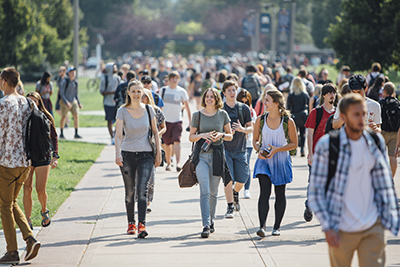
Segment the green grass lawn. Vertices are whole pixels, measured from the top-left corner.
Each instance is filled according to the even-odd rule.
[[[89,92],[86,88],[86,84],[89,79],[87,78],[80,78],[78,82],[78,93],[79,97],[82,107],[81,111],[103,110],[103,96],[97,91],[93,92]],[[88,115],[79,115],[79,127],[104,127],[107,125],[104,116]],[[35,90],[35,83],[28,83],[24,85],[25,93]],[[57,88],[53,88],[55,90],[51,98],[53,104],[53,108],[55,108],[57,97]],[[60,115],[54,111],[54,116],[56,127],[59,127]],[[70,126],[73,127],[72,115],[70,113],[70,119],[71,121]],[[52,83],[56,87],[55,82]]]
[[[61,205],[69,196],[76,186],[99,156],[105,145],[59,140],[59,153],[61,157],[58,162],[58,167],[50,171],[50,173],[46,189],[48,196],[48,200],[47,207],[50,211],[50,217],[52,217]],[[41,206],[37,198],[37,194],[34,188],[33,193],[32,221],[34,226],[40,226],[42,218],[40,214]],[[18,197],[18,203],[23,210],[23,188],[22,188]],[[3,226],[0,224],[1,230]]]

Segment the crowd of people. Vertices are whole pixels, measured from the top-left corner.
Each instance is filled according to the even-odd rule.
[[[286,211],[286,187],[293,179],[292,157],[298,153],[309,166],[309,182],[303,217],[308,222],[316,215],[326,236],[332,266],[350,266],[353,253],[357,249],[361,266],[384,266],[384,228],[397,235],[400,227],[400,212],[393,179],[396,172],[400,141],[400,104],[395,95],[395,86],[382,73],[380,63],[374,63],[368,76],[351,74],[349,66],[343,66],[335,83],[329,80],[329,71],[323,68],[318,75],[308,72],[306,66],[300,66],[296,74],[289,59],[270,64],[262,61],[257,64],[238,58],[219,62],[211,58],[189,59],[171,56],[154,61],[150,58],[132,59],[119,66],[113,62],[105,65],[102,73],[100,87],[111,144],[115,146],[115,162],[120,168],[125,188],[125,201],[128,226],[127,232],[144,239],[148,234],[146,227],[146,214],[152,212],[151,203],[155,193],[156,167],[162,165],[166,172],[182,171],[181,152],[181,141],[183,129],[189,132],[189,140],[194,145],[192,157],[200,190],[200,205],[202,226],[201,237],[208,238],[216,229],[215,222],[219,183],[223,181],[226,206],[225,218],[233,218],[240,209],[240,191],[245,199],[251,198],[249,189],[252,178],[257,178],[259,183],[258,214],[259,228],[256,234],[262,238],[268,235],[266,228],[272,184],[275,192],[275,220],[271,236],[281,236],[280,227]],[[11,141],[0,145],[0,168],[9,174],[0,176],[0,209],[7,245],[7,253],[0,259],[0,263],[19,262],[13,223],[18,224],[27,243],[26,261],[37,255],[40,245],[31,233],[32,185],[33,173],[36,173],[36,188],[41,206],[42,226],[47,227],[51,222],[46,204],[47,196],[45,189],[50,169],[58,166],[58,138],[64,138],[63,130],[70,111],[74,116],[75,138],[79,138],[79,109],[83,108],[79,100],[75,67],[61,66],[57,80],[58,95],[55,110],[61,114],[60,134],[57,138],[53,117],[53,108],[50,97],[54,90],[50,72],[45,72],[36,86],[36,91],[27,95],[50,121],[52,147],[44,161],[27,161],[24,151],[24,131],[18,130],[26,127],[30,106],[28,100],[17,93],[19,73],[9,67],[1,72],[1,90],[6,94],[0,101],[0,139]],[[15,200],[23,183],[25,216],[20,210]],[[252,165],[250,161],[252,153],[257,153],[257,160]],[[189,101],[193,101],[197,110],[192,112]],[[137,202],[138,224],[135,219],[135,202]],[[10,191],[5,185],[11,182],[15,188]],[[182,125],[185,114],[190,125]],[[7,120],[11,116],[18,118],[11,123]]]

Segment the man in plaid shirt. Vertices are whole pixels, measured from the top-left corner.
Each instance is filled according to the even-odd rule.
[[[378,147],[369,132],[365,130],[366,124],[367,108],[365,99],[357,94],[348,94],[342,100],[339,106],[341,117],[345,123],[345,127],[340,129],[339,137],[340,141],[336,172],[329,184],[326,194],[325,189],[328,177],[329,163],[329,150],[330,136],[326,135],[321,138],[316,146],[308,191],[308,205],[320,221],[328,243],[331,266],[350,266],[354,251],[358,250],[359,266],[385,266],[385,250],[384,228],[388,229],[396,236],[399,231],[400,214],[388,159],[385,150],[385,143],[383,137],[378,133],[380,147]]]

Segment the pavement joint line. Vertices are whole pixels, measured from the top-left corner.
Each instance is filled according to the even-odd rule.
[[[91,231],[86,245],[84,249],[80,258],[77,266],[80,266],[85,255],[86,250],[87,251],[92,239],[94,231],[95,231],[97,224],[98,221],[107,203],[110,198],[111,194],[115,187],[118,181],[119,176],[116,176],[114,179],[114,183],[112,187],[110,189],[107,197],[104,202],[100,211],[96,218],[96,219],[92,224],[94,225]],[[107,148],[105,147],[104,147],[102,152],[101,153]]]
[[[253,245],[256,249],[259,256],[265,267],[267,266],[260,251],[259,250],[252,237],[247,226],[243,217],[241,211],[239,211],[239,214],[242,221],[244,227]],[[247,214],[247,209],[246,212]]]

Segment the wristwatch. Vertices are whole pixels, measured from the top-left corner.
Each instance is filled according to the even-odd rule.
[[[226,136],[224,132],[222,138],[223,140],[225,136]]]
[[[60,157],[57,153],[53,153],[53,157],[59,159]]]

